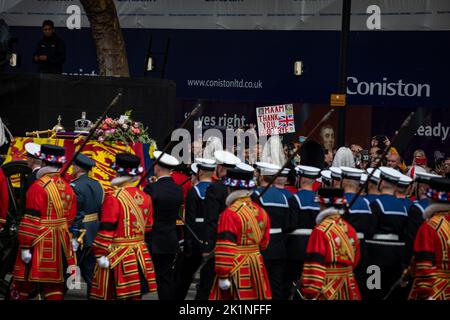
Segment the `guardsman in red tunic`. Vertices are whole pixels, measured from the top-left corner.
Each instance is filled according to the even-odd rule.
[[[97,264],[95,268],[90,297],[94,299],[129,299],[136,300],[141,299],[142,295],[156,290],[155,272],[151,256],[145,243],[145,233],[150,232],[153,224],[153,209],[151,197],[133,185],[143,171],[139,157],[125,153],[116,155],[116,161],[113,167],[118,173],[118,177],[114,178],[111,183],[116,189],[106,196],[101,212],[101,220],[98,233],[93,244],[93,251],[97,258]]]
[[[216,277],[209,296],[209,300],[267,300],[272,298],[269,280],[260,251],[267,248],[269,241],[270,221],[266,212],[251,200],[250,196],[255,185],[253,178],[254,169],[248,165],[242,163],[237,165],[235,169],[229,169],[224,182],[230,193],[226,200],[227,208],[220,214],[217,230],[217,240],[215,250],[215,265]]]
[[[13,298],[27,299],[33,285],[36,285],[43,294],[46,300],[63,300],[64,278],[67,266],[75,265],[74,253],[72,247],[71,236],[68,229],[76,214],[76,198],[74,192],[68,183],[60,177],[59,171],[65,160],[65,150],[59,146],[43,144],[37,156],[44,162],[44,166],[38,171],[37,179],[30,187],[27,192],[25,214],[20,223],[18,233],[19,250],[13,274],[15,282],[15,288]]]
[[[300,290],[304,299],[331,300],[360,300],[360,294],[356,280],[353,271],[358,263],[360,254],[359,241],[356,232],[352,226],[342,219],[343,207],[345,203],[344,193],[343,189],[333,188],[319,188],[318,193],[322,210],[316,218],[317,225],[313,230],[308,242],[306,253],[306,257],[300,282],[301,286]]]
[[[0,167],[0,229],[1,231],[6,223],[7,213],[9,201],[9,195],[6,177],[5,176],[3,172]]]
[[[417,233],[414,244],[414,280],[409,299],[450,300],[450,192],[450,179],[440,178],[431,178],[427,195],[430,200],[430,203],[424,212],[423,217],[426,221],[421,225]]]

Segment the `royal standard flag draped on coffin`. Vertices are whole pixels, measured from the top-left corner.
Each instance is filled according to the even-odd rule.
[[[82,153],[96,161],[96,165],[90,173],[91,177],[97,180],[101,183],[106,192],[111,189],[110,182],[115,175],[115,171],[111,168],[116,154],[126,152],[134,154],[141,158],[141,164],[145,169],[149,168],[152,162],[153,152],[156,146],[152,144],[131,143],[127,144],[121,142],[115,143],[101,143],[97,141],[89,141],[83,149]],[[39,144],[54,144],[65,148],[66,152],[66,157],[68,161],[72,158],[74,154],[81,144],[76,145],[75,140],[69,139],[30,138],[20,137],[16,137],[10,146],[5,163],[13,161],[26,160],[25,143],[32,142]],[[13,179],[13,185],[19,182]],[[68,171],[69,175],[72,171],[70,168]]]

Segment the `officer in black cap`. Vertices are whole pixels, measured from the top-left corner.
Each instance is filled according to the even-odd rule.
[[[89,177],[89,173],[96,164],[94,160],[80,153],[73,161],[73,174],[74,178],[70,184],[75,192],[77,199],[77,214],[70,229],[73,235],[72,244],[77,253],[77,257],[78,265],[81,271],[82,276],[87,285],[88,290],[87,295],[89,296],[94,268],[96,263],[95,255],[92,252],[91,248],[99,227],[99,216],[104,198],[104,191],[99,182]]]
[[[177,256],[180,250],[179,241],[176,228],[176,222],[179,216],[180,210],[183,204],[183,195],[182,188],[176,184],[171,176],[171,171],[181,163],[176,158],[166,153],[159,151],[154,151],[155,162],[159,158],[155,165],[154,170],[157,181],[153,183],[149,183],[143,190],[152,197],[154,212],[154,223],[152,231],[148,235],[146,241],[149,249],[151,253],[155,268],[158,296],[160,300],[175,300],[175,283],[174,270],[177,260]]]

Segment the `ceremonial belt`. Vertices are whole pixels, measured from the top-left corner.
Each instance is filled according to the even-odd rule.
[[[360,240],[365,238],[364,233],[357,232],[357,236],[359,240],[360,238]]]
[[[442,270],[436,270],[436,276],[439,278],[443,278],[450,279],[450,270],[444,270],[440,269]]]
[[[115,246],[131,246],[138,245],[144,243],[144,238],[115,238],[112,240],[112,244]]]
[[[98,213],[91,213],[93,214],[89,214],[85,215],[82,221],[84,223],[92,222],[100,220],[98,218]]]
[[[204,218],[195,218],[195,222],[198,223],[203,223],[204,222]]]
[[[58,219],[41,219],[40,222],[42,226],[50,228],[58,228],[62,227],[67,226],[67,222],[66,218],[62,218]]]
[[[277,234],[282,233],[282,229],[280,228],[271,228],[270,230],[270,234]]]
[[[373,239],[373,240],[390,241],[399,241],[399,236],[396,234],[374,234]]]
[[[237,255],[238,254],[255,254],[260,253],[259,246],[260,245],[250,245],[246,246],[236,246]]]
[[[352,275],[353,271],[352,267],[347,267],[345,268],[327,268],[326,271],[326,277],[330,277],[347,276]]]
[[[312,231],[312,229],[296,229],[290,233],[288,234],[291,235],[311,235]]]

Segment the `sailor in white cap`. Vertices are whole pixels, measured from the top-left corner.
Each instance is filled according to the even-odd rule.
[[[332,182],[331,171],[329,170],[322,170],[321,173],[321,186],[322,188],[331,187]]]
[[[154,212],[153,216],[154,220],[153,228],[147,241],[147,245],[151,252],[155,268],[158,295],[160,300],[173,300],[175,297],[175,288],[173,266],[180,248],[176,228],[176,222],[179,216],[180,209],[183,204],[183,195],[182,188],[176,184],[171,176],[171,171],[181,163],[174,157],[166,153],[159,151],[154,151],[155,163],[154,172],[157,179],[156,182],[148,184],[143,190],[151,196],[153,203]]]
[[[38,170],[42,167],[42,160],[39,159],[37,155],[40,151],[40,145],[35,143],[30,142],[25,144],[25,147],[27,159],[26,158],[27,165],[32,171],[32,172],[27,178],[26,189],[28,189],[31,185],[37,178],[37,174]]]
[[[374,226],[374,234],[372,239],[366,239],[369,253],[369,265],[376,265],[380,267],[381,271],[381,289],[369,290],[369,294],[373,299],[380,300],[386,296],[393,285],[400,277],[405,266],[409,264],[407,248],[409,240],[407,231],[408,227],[408,214],[402,200],[396,198],[394,195],[398,181],[401,177],[401,173],[393,168],[384,167],[380,167],[380,176],[379,189],[381,193],[377,199],[371,203],[372,212],[376,218],[376,223]],[[392,293],[389,298],[397,298]]]
[[[406,175],[402,174],[398,182],[397,183],[397,187],[396,189],[395,196],[403,201],[406,209],[409,210],[412,204],[412,202],[409,198],[409,192],[410,188],[412,185],[413,179]]]
[[[421,224],[424,222],[423,215],[430,203],[426,193],[429,187],[429,183],[432,178],[439,178],[440,176],[434,174],[428,173],[422,167],[416,166],[413,174],[414,180],[411,193],[415,196],[415,200],[410,206],[408,212],[409,221],[407,230],[408,234],[409,241],[414,241],[417,232]],[[411,246],[408,248],[410,252],[412,249],[412,243],[407,243]]]
[[[341,188],[342,176],[341,177],[342,172],[340,168],[338,167],[330,167],[329,170],[330,170],[331,180],[332,180],[331,187],[337,188]]]
[[[348,214],[344,217],[347,222],[350,223],[357,232],[357,236],[360,241],[360,261],[355,271],[355,276],[359,286],[361,295],[363,299],[366,297],[366,290],[367,266],[368,254],[365,239],[372,237],[373,233],[372,227],[375,223],[375,219],[371,211],[369,201],[362,196],[358,196],[352,205],[348,210]],[[362,170],[350,167],[341,167],[342,186],[344,190],[344,195],[349,206],[350,204],[360,188],[360,183],[361,177],[364,171]]]
[[[316,180],[320,175],[320,169],[316,167],[300,165],[295,168],[299,177],[300,190],[294,196],[289,199],[290,215],[289,228],[291,232],[288,236],[287,246],[288,254],[288,258],[287,275],[289,284],[297,282],[301,275],[301,270],[303,270],[303,265],[306,254],[306,248],[310,234],[316,223],[315,220],[320,210],[320,205],[315,200],[316,194],[313,190],[313,186]]]
[[[272,298],[275,300],[287,300],[289,294],[288,285],[286,281],[285,274],[287,254],[285,242],[286,240],[286,234],[289,212],[288,198],[281,189],[273,185],[269,187],[262,197],[259,197],[281,168],[277,165],[265,162],[256,162],[257,175],[259,188],[256,189],[252,195],[252,200],[265,209],[269,216],[271,225],[270,230],[270,242],[268,248],[262,252],[264,263],[266,267],[272,292]]]
[[[277,188],[288,198],[292,197],[295,192],[297,192],[297,190],[295,187],[295,178],[293,179],[294,185],[291,186],[289,181],[291,168],[287,167],[288,168],[284,168],[278,178],[274,180],[273,186]],[[295,175],[295,170],[291,170],[294,171],[294,177]]]
[[[378,198],[380,194],[380,192],[378,188],[378,185],[380,181],[380,169],[368,168],[367,171],[367,179],[369,179],[368,183],[367,184],[367,193],[365,197],[370,203]],[[373,170],[375,170],[375,171],[372,175]]]
[[[224,150],[218,150],[214,152],[214,157],[216,164],[215,177],[212,178],[216,182],[212,182],[206,191],[204,203],[204,224],[205,244],[202,248],[202,255],[205,257],[209,256],[214,249],[217,236],[217,225],[220,214],[227,208],[225,202],[228,195],[227,187],[222,183],[226,176],[229,169],[235,168],[237,164],[241,163],[240,159],[232,153]],[[201,270],[199,286],[197,292],[196,300],[208,300],[209,295],[215,276],[214,263],[214,259],[209,259]]]
[[[180,272],[181,274],[178,280],[176,296],[176,300],[184,300],[188,292],[190,286],[193,280],[194,274],[203,261],[202,252],[203,247],[206,240],[204,224],[204,214],[205,210],[204,203],[207,188],[212,184],[212,177],[216,168],[216,161],[211,159],[203,158],[195,158],[195,163],[191,164],[191,169],[195,174],[197,182],[187,193],[185,205],[185,220],[187,227],[184,228],[185,241],[184,242],[184,260]],[[191,230],[195,233],[194,235]]]

